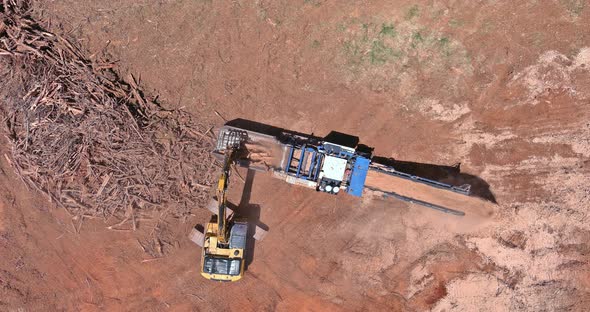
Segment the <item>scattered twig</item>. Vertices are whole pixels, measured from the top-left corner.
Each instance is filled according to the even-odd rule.
[[[124,229],[112,228],[108,228],[109,230],[123,232],[130,232],[133,230],[131,229]]]
[[[211,187],[210,185],[206,185],[199,183],[195,183],[196,186],[206,189],[210,189]]]
[[[136,239],[136,240],[138,244],[142,250],[143,252],[147,252],[146,249],[143,244],[138,240],[140,239]]]
[[[109,181],[112,175],[111,173],[110,173],[105,176],[101,185],[99,189],[96,194],[97,197],[101,195],[104,190],[104,189]]]
[[[226,120],[218,111],[214,110],[213,110],[214,112],[222,121],[227,122],[227,118]]]
[[[189,295],[195,297],[201,301],[205,301],[204,300],[201,296],[194,294],[190,293],[186,293]]]

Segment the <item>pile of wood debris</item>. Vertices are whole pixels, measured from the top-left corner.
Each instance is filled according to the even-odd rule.
[[[102,60],[89,60],[78,48],[65,38],[47,31],[28,16],[26,3],[14,0],[5,0],[0,6],[0,80],[2,84],[0,92],[1,109],[7,129],[7,135],[12,147],[12,156],[5,155],[28,187],[41,191],[76,218],[105,218],[112,228],[135,229],[137,220],[148,215],[165,212],[178,217],[188,216],[191,210],[205,206],[216,170],[214,160],[210,154],[214,136],[209,128],[199,124],[188,113],[163,109],[152,99],[144,95],[133,77],[124,82],[112,70],[113,64]]]

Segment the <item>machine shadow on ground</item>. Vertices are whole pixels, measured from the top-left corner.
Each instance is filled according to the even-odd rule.
[[[257,226],[268,232],[269,228],[265,224],[261,223],[260,218],[261,207],[257,204],[250,203],[253,184],[256,171],[249,169],[246,174],[244,186],[240,200],[240,201],[237,205],[228,202],[228,206],[239,216],[244,217],[248,220],[248,230],[245,255],[246,255],[245,264],[245,269],[247,270],[249,265],[254,261],[254,253],[256,242],[254,235]]]
[[[457,186],[468,184],[471,186],[470,192],[471,196],[474,196],[496,204],[496,199],[487,182],[480,177],[460,171],[460,163],[453,166],[449,166],[405,161],[379,156],[372,156],[372,162],[395,168],[395,170],[412,175]],[[297,137],[318,142],[325,141],[354,148],[361,154],[372,155],[373,148],[360,143],[359,137],[338,132],[332,131],[325,137],[319,137],[314,134],[306,134],[277,127],[259,122],[239,118],[227,122],[226,125],[264,134],[275,137],[279,139]]]
[[[497,203],[494,195],[490,189],[490,185],[484,180],[477,176],[460,172],[460,163],[453,166],[448,166],[397,160],[379,156],[375,156],[371,159],[376,163],[392,167],[401,172],[457,186],[468,184],[470,186],[470,194],[495,204]]]

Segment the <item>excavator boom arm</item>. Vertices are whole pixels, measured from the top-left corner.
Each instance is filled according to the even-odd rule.
[[[218,204],[218,216],[217,214],[218,235],[220,242],[225,243],[226,241],[227,224],[226,215],[226,204],[227,206],[226,193],[228,187],[231,170],[232,159],[235,151],[234,149],[230,149],[226,151],[224,159],[223,169],[218,182],[217,194]]]

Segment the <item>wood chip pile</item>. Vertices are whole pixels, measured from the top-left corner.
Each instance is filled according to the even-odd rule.
[[[157,212],[166,212],[178,217],[188,216],[191,210],[204,207],[209,197],[209,186],[215,178],[216,166],[210,151],[213,146],[213,133],[185,112],[166,110],[142,93],[132,76],[123,83],[111,69],[114,64],[99,60],[90,60],[75,46],[61,36],[46,31],[27,15],[26,5],[14,0],[4,0],[0,8],[0,104],[12,150],[9,160],[28,187],[39,190],[63,207],[74,217],[101,217],[120,227],[135,228],[135,220]]]

